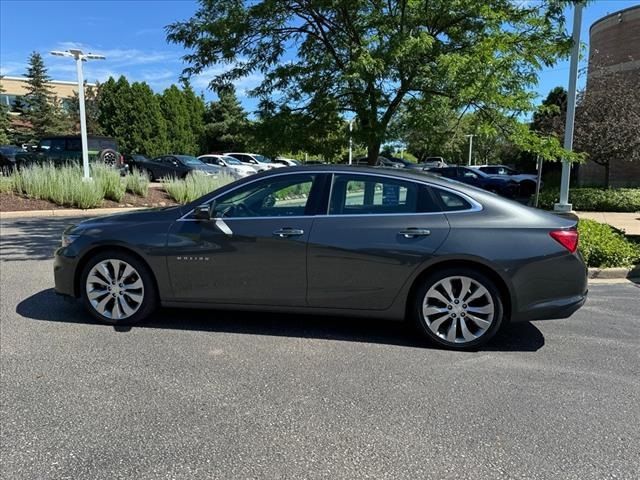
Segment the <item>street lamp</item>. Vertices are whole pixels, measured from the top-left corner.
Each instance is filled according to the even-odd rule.
[[[576,102],[577,78],[578,62],[580,47],[580,34],[582,19],[582,4],[576,3],[574,7],[573,29],[572,36],[573,44],[570,63],[569,84],[567,103],[567,110],[564,140],[564,148],[571,151],[573,147],[573,140]],[[571,164],[565,159],[562,163],[562,170],[560,196],[560,201],[554,205],[554,210],[560,212],[572,212],[572,205],[568,202],[569,196],[569,191]]]
[[[468,164],[470,167],[472,159],[472,155],[473,137],[476,135],[472,134],[468,134],[464,136],[468,138],[469,138],[469,143],[468,160]]]
[[[80,117],[81,135],[83,170],[83,176],[85,180],[90,180],[90,173],[88,159],[88,146],[86,122],[84,91],[84,83],[82,65],[82,61],[93,60],[104,60],[105,56],[91,53],[84,54],[81,50],[73,49],[65,51],[51,51],[50,53],[55,56],[70,57],[75,59],[76,63],[77,76]]]

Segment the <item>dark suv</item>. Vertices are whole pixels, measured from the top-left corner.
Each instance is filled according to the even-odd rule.
[[[82,149],[81,138],[78,134],[69,136],[52,136],[42,138],[32,152],[16,155],[16,162],[18,166],[33,163],[46,163],[63,164],[82,161]],[[113,138],[101,136],[88,135],[88,154],[90,162],[99,161],[118,169],[123,173],[127,172],[128,168],[119,152],[117,143]]]

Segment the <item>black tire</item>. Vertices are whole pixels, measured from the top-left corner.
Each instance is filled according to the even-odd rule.
[[[504,309],[501,295],[493,281],[483,274],[473,268],[449,268],[437,271],[430,275],[422,281],[416,290],[412,302],[410,314],[420,332],[433,342],[442,347],[455,350],[462,350],[475,349],[486,344],[499,330],[503,322]],[[487,290],[493,303],[493,315],[490,320],[491,324],[477,339],[460,343],[448,341],[431,330],[423,312],[423,302],[427,293],[432,287],[448,277],[467,277],[481,285]],[[452,319],[448,319],[442,324],[444,328],[451,324]],[[461,333],[461,326],[459,322],[456,331]],[[468,324],[475,326],[475,322]],[[448,308],[445,304],[442,308]],[[473,296],[468,294],[467,298]]]
[[[117,250],[108,250],[100,253],[92,257],[85,266],[82,272],[80,286],[80,294],[84,305],[88,312],[95,318],[104,323],[115,325],[131,325],[136,324],[144,320],[150,316],[156,308],[158,304],[158,295],[153,275],[147,265],[136,257],[126,252]],[[131,316],[121,319],[115,319],[102,315],[92,304],[87,292],[87,280],[93,267],[106,260],[111,260],[111,259],[125,262],[135,269],[143,285],[143,298],[137,310]]]
[[[100,151],[98,155],[98,160],[101,162],[111,166],[115,166],[118,162],[119,156],[118,152],[112,149],[105,149]]]
[[[155,177],[152,170],[148,169],[146,171],[147,176],[151,182],[155,181]]]

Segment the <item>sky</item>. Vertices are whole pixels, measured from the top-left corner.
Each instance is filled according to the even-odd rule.
[[[189,19],[198,7],[194,0],[80,0],[72,1],[50,0],[0,0],[0,75],[19,76],[25,73],[28,56],[33,50],[43,54],[50,76],[57,80],[76,81],[75,64],[71,59],[49,56],[48,51],[79,48],[86,52],[100,53],[108,58],[103,61],[90,61],[85,64],[85,77],[89,82],[106,80],[110,76],[124,75],[131,81],[146,81],[155,91],[161,91],[172,83],[177,83],[184,64],[181,58],[186,52],[180,45],[168,44],[163,27],[173,22]],[[588,45],[588,32],[591,24],[606,14],[640,4],[640,0],[594,0],[584,9],[581,40]],[[540,72],[540,79],[536,90],[541,101],[551,89],[557,86],[567,87],[569,70],[568,60]],[[246,92],[260,83],[260,75],[253,75],[235,83],[241,102],[248,111],[255,111],[256,101],[248,97]],[[204,93],[208,101],[216,96],[206,88],[214,73],[224,70],[225,66],[216,66],[191,81],[195,91]],[[567,12],[568,30],[572,29],[572,10]],[[586,48],[580,64],[582,70],[586,66]],[[584,85],[585,76],[582,72],[579,82]]]

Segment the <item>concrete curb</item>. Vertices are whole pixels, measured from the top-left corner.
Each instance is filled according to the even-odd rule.
[[[619,279],[636,278],[640,277],[640,264],[632,268],[588,268],[588,279]]]
[[[132,212],[134,211],[153,207],[122,207],[118,208],[99,208],[82,210],[84,209],[60,209],[42,210],[22,211],[0,212],[0,220],[20,218],[53,217],[94,217],[118,213]]]

